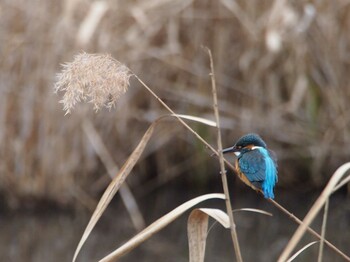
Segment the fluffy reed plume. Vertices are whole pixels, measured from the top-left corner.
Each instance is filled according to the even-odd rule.
[[[66,114],[70,113],[77,102],[88,101],[94,105],[94,109],[97,111],[103,106],[109,109],[113,106],[118,98],[127,91],[129,84],[129,79],[131,75],[130,71],[127,67],[116,60],[108,54],[89,54],[84,52],[80,54],[76,55],[73,62],[64,64],[62,72],[57,75],[57,81],[55,84],[55,92],[64,91],[63,99],[59,103],[63,103]]]

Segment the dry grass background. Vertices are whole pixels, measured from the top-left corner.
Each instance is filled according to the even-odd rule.
[[[46,1],[0,0],[0,86],[1,90],[0,103],[0,189],[7,205],[16,209],[23,200],[39,199],[52,200],[66,206],[76,198],[89,205],[89,195],[104,188],[108,182],[108,176],[95,175],[102,165],[82,129],[82,121],[87,118],[93,122],[117,163],[123,163],[150,123],[165,111],[133,80],[129,91],[116,105],[117,109],[96,114],[84,108],[66,117],[58,102],[61,98],[53,94],[53,84],[60,64],[71,60],[74,55],[82,50],[92,53],[109,53],[134,71],[160,95],[176,112],[213,118],[210,85],[208,56],[200,46],[208,46],[212,51],[216,70],[224,143],[230,144],[243,133],[253,131],[260,133],[279,156],[281,177],[279,185],[287,187],[302,182],[314,186],[323,186],[335,169],[349,157],[350,124],[348,75],[350,56],[350,6],[348,1],[258,1],[209,0],[193,1],[188,0],[114,1],[90,1],[84,0]],[[143,156],[147,161],[140,162],[135,172],[139,174],[130,179],[131,186],[146,185],[144,191],[188,170],[202,176],[193,180],[209,179],[219,168],[210,165],[206,151],[190,136],[183,135],[183,129],[175,123],[166,125],[158,132],[156,141],[147,149]],[[214,131],[198,126],[198,132],[214,144],[216,140]],[[161,178],[150,174],[163,173]]]

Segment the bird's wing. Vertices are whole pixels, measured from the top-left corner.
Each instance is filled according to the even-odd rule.
[[[243,154],[239,159],[239,166],[242,173],[247,177],[249,181],[254,182],[259,182],[264,180],[265,178],[266,163],[265,162],[264,155],[258,150],[253,150]]]

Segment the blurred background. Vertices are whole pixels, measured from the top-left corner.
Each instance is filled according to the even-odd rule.
[[[248,132],[259,133],[279,158],[279,180],[276,192],[276,200],[302,219],[337,167],[350,159],[350,89],[349,84],[350,54],[350,2],[346,0],[333,1],[317,0],[313,1],[205,0],[92,1],[82,0],[48,1],[0,0],[0,155],[0,260],[5,261],[69,261],[97,202],[110,181],[105,163],[96,149],[96,143],[109,154],[115,168],[122,166],[151,123],[167,111],[133,78],[128,92],[118,101],[115,109],[95,113],[92,108],[83,111],[80,106],[66,117],[60,103],[61,94],[54,94],[53,85],[62,63],[70,62],[78,52],[107,53],[126,65],[156,92],[175,112],[213,119],[209,58],[203,46],[209,47],[213,54],[219,100],[224,146],[231,146],[237,138]],[[157,129],[127,181],[128,185],[121,199],[118,193],[81,251],[80,261],[96,261],[134,235],[139,230],[126,206],[126,194],[140,207],[137,214],[147,225],[190,198],[210,192],[222,192],[218,161],[196,138],[175,121],[164,121]],[[291,220],[243,184],[229,170],[229,178],[233,208],[253,207],[272,212],[274,217],[240,213],[235,215],[244,261],[274,261],[297,227]],[[128,261],[188,261],[186,215],[123,259]],[[350,256],[350,212],[349,187],[344,186],[331,200],[327,238]],[[216,225],[209,235],[206,261],[232,261],[233,253],[228,232]],[[216,148],[216,130],[198,123],[188,123],[204,138]],[[303,254],[299,261],[315,260],[318,250],[317,244]],[[342,261],[334,252],[326,248],[324,257],[333,261]],[[223,203],[208,202],[208,205],[224,207]],[[319,231],[320,217],[313,225]],[[309,236],[304,238],[305,244],[314,239]]]

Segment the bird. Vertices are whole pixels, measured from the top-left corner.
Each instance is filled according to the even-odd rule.
[[[267,146],[263,139],[258,134],[250,133],[239,138],[235,144],[231,147],[226,148],[221,151],[224,154],[232,152],[237,156],[235,163],[235,167],[239,176],[246,184],[263,193],[264,197],[268,199],[274,199],[274,187],[278,180],[277,160],[275,153],[267,148]]]

